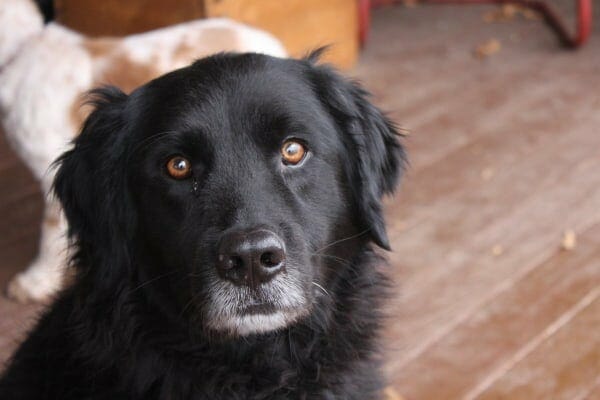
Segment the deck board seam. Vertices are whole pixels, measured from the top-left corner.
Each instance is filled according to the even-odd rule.
[[[537,335],[529,341],[518,351],[501,365],[489,374],[477,385],[462,398],[465,400],[473,400],[482,394],[487,390],[499,379],[503,376],[522,360],[530,354],[542,343],[547,339],[551,337],[570,322],[580,313],[600,297],[600,286],[593,289],[589,292],[576,304],[564,313]]]
[[[446,327],[442,327],[433,335],[429,339],[424,341],[420,346],[407,353],[407,354],[400,363],[394,366],[394,370],[399,370],[417,359],[431,347],[437,343],[474,315],[487,304],[491,303],[497,297],[511,289],[518,282],[542,266],[558,254],[562,250],[558,249],[548,254],[548,256],[520,270],[514,275],[508,277],[490,291],[488,296],[485,296],[482,300],[465,311],[454,320],[449,323]],[[588,231],[593,230],[600,225],[600,221],[590,221],[592,222],[580,230],[584,236]]]

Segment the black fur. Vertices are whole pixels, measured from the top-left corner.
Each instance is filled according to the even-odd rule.
[[[255,54],[222,54],[202,60],[150,82],[127,96],[114,87],[93,91],[95,106],[73,148],[61,157],[54,187],[68,218],[74,253],[72,263],[77,274],[75,283],[61,294],[14,356],[0,382],[0,398],[29,399],[378,399],[382,383],[378,372],[377,334],[381,317],[378,309],[387,285],[370,242],[389,249],[381,208],[381,196],[393,190],[402,168],[404,156],[395,127],[367,99],[366,91],[313,60],[283,60]],[[209,299],[217,238],[232,226],[266,225],[284,238],[288,253],[287,273],[297,277],[307,300],[301,316],[283,328],[264,333],[243,335],[209,328],[207,317],[216,306]],[[303,140],[310,153],[302,165],[288,168],[280,163],[279,146],[289,136]],[[182,153],[193,162],[193,177],[177,182],[165,175],[165,157]]]

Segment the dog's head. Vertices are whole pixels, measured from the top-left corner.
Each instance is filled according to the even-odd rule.
[[[161,310],[209,331],[240,335],[265,332],[285,327],[310,313],[319,295],[331,290],[338,271],[345,268],[351,257],[371,242],[389,249],[381,208],[381,195],[392,191],[402,168],[403,152],[393,125],[370,103],[361,87],[345,80],[328,67],[315,65],[314,60],[283,60],[255,54],[224,54],[207,58],[156,79],[127,96],[114,88],[96,90],[96,110],[89,116],[73,149],[62,155],[54,188],[64,207],[77,248],[76,264],[95,286],[108,288],[126,281],[133,290],[151,290],[151,298],[159,299]]]

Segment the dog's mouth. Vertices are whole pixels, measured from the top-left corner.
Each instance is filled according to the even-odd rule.
[[[274,313],[281,310],[277,307],[274,303],[257,300],[252,300],[243,310],[242,315],[248,315],[261,314],[266,315]]]
[[[227,333],[236,336],[269,332],[285,328],[310,312],[310,296],[303,290],[302,286],[289,277],[282,277],[273,280],[267,284],[257,288],[241,287],[222,281],[215,282],[208,293],[210,300],[207,306],[207,318],[205,322],[211,330]]]

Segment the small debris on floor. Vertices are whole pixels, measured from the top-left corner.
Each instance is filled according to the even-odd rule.
[[[492,179],[495,174],[495,173],[494,169],[490,167],[487,167],[483,169],[480,174],[481,178],[485,181],[490,181],[488,180]]]
[[[543,17],[536,11],[526,7],[521,7],[521,11],[520,9],[521,14],[525,19],[530,20],[539,21],[543,20]]]
[[[403,0],[402,2],[406,7],[413,8],[417,6],[419,2],[419,0]]]
[[[517,9],[516,5],[510,4],[506,4],[484,14],[483,19],[486,23],[500,22],[504,22],[509,21],[513,19],[517,13]]]
[[[499,40],[495,39],[491,39],[487,41],[476,47],[474,53],[477,58],[482,59],[486,58],[500,51],[502,46]]]
[[[503,254],[504,253],[504,249],[503,246],[499,245],[494,245],[491,250],[491,254],[494,256],[499,256]]]
[[[384,390],[384,396],[385,394],[384,400],[404,400],[404,397],[399,394],[393,387],[389,386]]]
[[[567,229],[563,234],[562,242],[561,245],[562,249],[567,251],[571,251],[576,247],[577,241],[576,235],[574,231],[570,229]]]
[[[488,23],[505,22],[510,21],[519,15],[528,20],[541,20],[542,18],[539,13],[531,9],[531,8],[514,4],[504,4],[496,9],[488,12],[483,15],[484,22]]]

